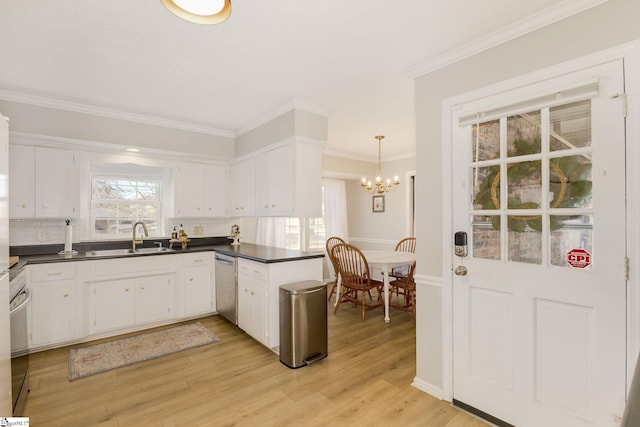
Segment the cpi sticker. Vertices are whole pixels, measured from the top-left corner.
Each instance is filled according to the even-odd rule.
[[[578,248],[571,250],[567,252],[566,256],[566,260],[569,265],[574,268],[585,268],[591,266],[591,254],[584,249]]]

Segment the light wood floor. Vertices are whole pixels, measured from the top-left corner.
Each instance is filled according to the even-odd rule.
[[[486,424],[410,386],[415,374],[415,324],[411,313],[393,311],[391,324],[383,323],[381,309],[367,312],[367,322],[361,322],[359,310],[344,304],[336,315],[329,311],[329,356],[322,361],[296,370],[284,366],[277,356],[219,316],[198,319],[222,340],[218,343],[167,356],[72,382],[68,381],[68,347],[30,355],[31,390],[24,411],[32,426],[283,426],[411,426],[482,427]]]

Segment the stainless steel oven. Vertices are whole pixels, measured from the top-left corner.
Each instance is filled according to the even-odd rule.
[[[12,382],[13,416],[21,416],[23,409],[26,396],[29,390],[28,375],[28,350],[27,313],[26,309],[27,305],[30,300],[30,291],[26,287],[26,280],[23,272],[10,282],[10,318],[11,340],[11,368]]]

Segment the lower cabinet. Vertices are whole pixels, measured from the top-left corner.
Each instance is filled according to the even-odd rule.
[[[77,337],[76,309],[78,301],[76,283],[76,263],[67,263],[63,264],[46,264],[35,266],[27,272],[27,286],[31,289],[32,299],[27,309],[29,334],[29,347],[42,347],[57,343],[67,342]]]
[[[214,298],[213,277],[211,269],[211,259],[212,255],[209,251],[199,253],[180,255],[183,261],[183,265],[184,277],[183,281],[184,315],[186,317],[209,313],[215,311]]]
[[[269,348],[276,349],[279,345],[279,287],[284,284],[305,280],[322,280],[322,258],[307,259],[283,262],[267,263],[261,263],[239,258],[237,266],[238,270],[238,326],[251,336]]]
[[[268,347],[266,308],[267,301],[266,290],[266,283],[262,281],[249,277],[244,277],[240,274],[238,279],[238,326],[251,336]]]
[[[142,324],[155,322],[171,318],[171,302],[172,276],[163,275],[126,279],[120,279],[96,282],[92,284],[93,290],[92,306],[93,318],[92,333],[98,333],[127,328]]]
[[[76,337],[76,297],[75,280],[60,280],[35,284],[31,286],[32,297],[31,302],[31,323],[30,346],[39,346],[71,340]]]

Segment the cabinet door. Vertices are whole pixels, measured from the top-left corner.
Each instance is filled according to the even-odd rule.
[[[256,174],[255,165],[255,160],[252,158],[235,163],[232,167],[231,172],[231,182],[232,180],[229,208],[229,216],[255,216],[255,178]]]
[[[213,311],[211,277],[211,270],[209,266],[196,267],[186,268],[184,278],[184,314],[187,316],[209,312]]]
[[[128,327],[134,324],[134,295],[135,291],[133,279],[124,279],[94,283],[94,301],[93,305],[94,313],[94,331],[99,332],[120,329]]]
[[[75,326],[76,322],[75,315],[75,280],[61,280],[59,281],[51,281],[32,285],[31,316],[31,346],[37,346],[52,343],[61,342],[75,338]]]
[[[266,297],[265,284],[260,281],[251,278],[245,277],[240,279],[238,294],[238,326],[251,336],[263,344],[267,346],[266,327]]]
[[[170,288],[171,278],[164,276],[154,276],[135,279],[135,324],[147,323],[166,319],[170,317]]]
[[[64,218],[77,216],[78,193],[75,169],[75,159],[73,151],[36,147],[35,151],[36,211],[36,217],[43,217]]]
[[[31,218],[35,217],[35,148],[28,146],[10,145],[9,152],[9,189],[10,199],[9,214],[10,218]]]
[[[267,152],[260,155],[256,160],[256,209],[257,215],[268,216],[288,216],[294,213],[293,199],[294,195],[294,147],[290,146],[284,146]]]
[[[204,167],[204,181],[203,185],[204,197],[204,216],[211,217],[220,217],[225,216],[226,212],[227,173],[225,167],[221,166],[210,165]]]
[[[198,164],[182,163],[176,171],[174,191],[175,215],[178,217],[199,217],[204,216],[203,200],[204,180],[204,166]]]

